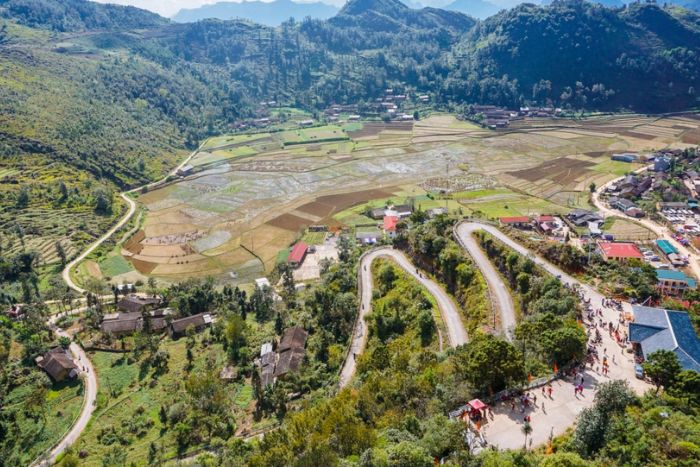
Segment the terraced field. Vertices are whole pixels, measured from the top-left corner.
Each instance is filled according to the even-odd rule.
[[[304,228],[314,224],[328,224],[331,230],[347,225],[365,229],[376,228],[376,222],[363,215],[366,206],[410,201],[424,209],[441,206],[465,214],[478,212],[488,217],[547,212],[563,212],[587,205],[587,193],[591,183],[598,185],[637,167],[633,164],[615,163],[609,160],[611,152],[629,151],[644,152],[671,146],[684,148],[700,137],[700,120],[693,117],[657,118],[633,115],[576,120],[527,119],[513,122],[509,129],[492,131],[447,115],[435,115],[419,121],[395,123],[367,122],[287,129],[281,131],[211,138],[193,159],[194,173],[175,183],[140,196],[147,213],[141,229],[123,246],[122,255],[140,275],[152,275],[168,282],[194,276],[212,275],[225,282],[246,282],[274,267],[280,252],[300,237]],[[113,272],[124,271],[124,263],[111,258],[98,266]]]

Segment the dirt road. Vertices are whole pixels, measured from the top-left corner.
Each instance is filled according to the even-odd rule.
[[[356,368],[356,357],[362,353],[366,345],[368,330],[365,318],[371,311],[373,281],[371,271],[371,265],[374,260],[382,257],[391,259],[400,267],[420,283],[435,298],[444,323],[447,329],[449,342],[453,348],[468,342],[467,334],[461,319],[460,313],[455,304],[442,287],[424,275],[417,273],[416,268],[402,252],[388,247],[373,250],[363,255],[360,260],[359,268],[359,279],[360,309],[351,340],[349,351],[340,374],[339,388],[346,386],[351,380]]]

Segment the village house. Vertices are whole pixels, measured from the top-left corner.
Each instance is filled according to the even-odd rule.
[[[371,218],[376,220],[383,219],[383,218],[386,214],[386,209],[384,208],[375,208],[370,210],[370,216]]]
[[[396,237],[397,225],[399,221],[399,217],[395,215],[388,215],[383,218],[383,230],[385,234],[391,238]]]
[[[60,347],[55,347],[42,356],[37,357],[35,361],[39,367],[45,371],[55,382],[61,382],[68,378],[75,378],[78,374],[79,368],[70,355],[69,351]]]
[[[293,268],[297,268],[301,266],[305,258],[308,251],[308,245],[304,242],[300,241],[295,244],[292,248],[287,260],[288,264]]]
[[[207,313],[201,313],[178,319],[172,321],[168,327],[168,333],[171,338],[176,339],[185,335],[188,329],[192,329],[195,331],[199,331],[212,324],[213,321],[211,315]]]
[[[513,217],[502,217],[498,220],[501,226],[506,226],[518,228],[531,228],[530,219],[528,216],[515,216]]]
[[[277,362],[275,366],[274,377],[278,378],[282,377],[288,373],[296,371],[303,361],[305,353],[305,346],[308,335],[307,331],[300,327],[295,327],[285,330],[277,350],[278,355]]]
[[[190,175],[193,171],[194,167],[191,165],[184,165],[184,166],[179,169],[178,168],[177,174],[181,176],[185,176]]]
[[[687,289],[696,290],[697,285],[696,281],[681,271],[673,270],[658,269],[656,272],[657,276],[657,289],[662,295],[669,296],[681,296]]]
[[[101,324],[100,328],[103,333],[115,336],[127,335],[144,329],[143,312],[119,312],[105,315]],[[164,330],[167,326],[167,322],[168,316],[172,315],[172,310],[168,308],[146,312],[150,315],[149,327],[151,332],[158,332]]]
[[[117,304],[117,309],[126,312],[141,312],[145,310],[155,308],[161,303],[161,299],[156,297],[142,297],[132,294],[121,298]]]
[[[375,232],[356,232],[355,236],[356,240],[360,244],[369,245],[376,244],[378,240],[379,235]]]
[[[575,209],[567,215],[568,220],[577,227],[583,227],[587,226],[591,223],[598,223],[603,222],[603,218],[600,216],[590,211],[582,209]]]
[[[264,277],[260,277],[262,278],[256,278],[254,282],[255,282],[256,288],[261,289],[265,288],[266,287],[271,287],[271,284],[268,278]]]
[[[611,207],[620,211],[627,215],[632,217],[639,218],[644,217],[644,213],[641,209],[637,207],[635,203],[627,199],[615,197],[612,197],[608,200]]]
[[[260,354],[259,362],[261,380],[261,384],[263,388],[274,384],[274,371],[277,360],[277,354],[273,351],[273,347],[271,341],[266,343],[262,344]]]
[[[401,219],[408,217],[412,214],[413,210],[413,209],[410,205],[404,204],[402,205],[394,205],[392,209],[392,211],[394,211],[396,216],[397,216]]]
[[[13,304],[5,311],[5,315],[9,317],[11,319],[17,320],[21,318],[24,314],[23,310],[23,306],[20,304]]]
[[[643,260],[643,256],[636,244],[624,242],[609,242],[599,241],[597,244],[599,254],[607,261],[626,261],[634,259]]]

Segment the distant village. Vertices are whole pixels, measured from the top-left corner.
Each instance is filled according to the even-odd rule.
[[[527,117],[550,118],[561,116],[563,111],[559,108],[547,107],[521,107],[517,110],[508,109],[491,105],[472,105],[465,115],[465,118],[474,122],[482,125],[490,129],[503,129],[508,127],[513,120],[520,120]]]
[[[355,122],[365,119],[389,121],[414,121],[416,116],[415,112],[426,107],[432,101],[429,94],[401,92],[392,88],[387,88],[380,97],[375,98],[372,102],[357,104],[333,104],[326,108],[315,118],[304,117],[295,119],[295,123],[300,127],[308,127],[323,123],[336,123]],[[259,103],[257,111],[258,117],[236,121],[232,125],[232,129],[242,131],[267,128],[284,122],[284,112],[277,112],[285,106],[275,100],[267,100]]]

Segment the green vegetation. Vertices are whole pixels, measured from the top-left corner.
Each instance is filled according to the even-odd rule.
[[[521,319],[513,332],[518,346],[525,353],[525,367],[529,375],[538,376],[548,374],[554,365],[563,368],[571,364],[583,362],[587,348],[587,336],[584,328],[576,321],[580,316],[579,301],[574,292],[567,288],[556,278],[551,276],[540,268],[531,260],[511,251],[501,243],[485,232],[476,232],[481,246],[507,282],[514,297],[514,301],[519,304]]]
[[[434,220],[418,224],[408,231],[401,232],[394,241],[395,245],[409,253],[415,263],[427,270],[432,272],[453,296],[462,308],[465,327],[470,335],[480,327],[490,325],[491,311],[487,296],[487,287],[482,275],[458,245],[449,237],[454,221],[444,216],[439,216]]]

